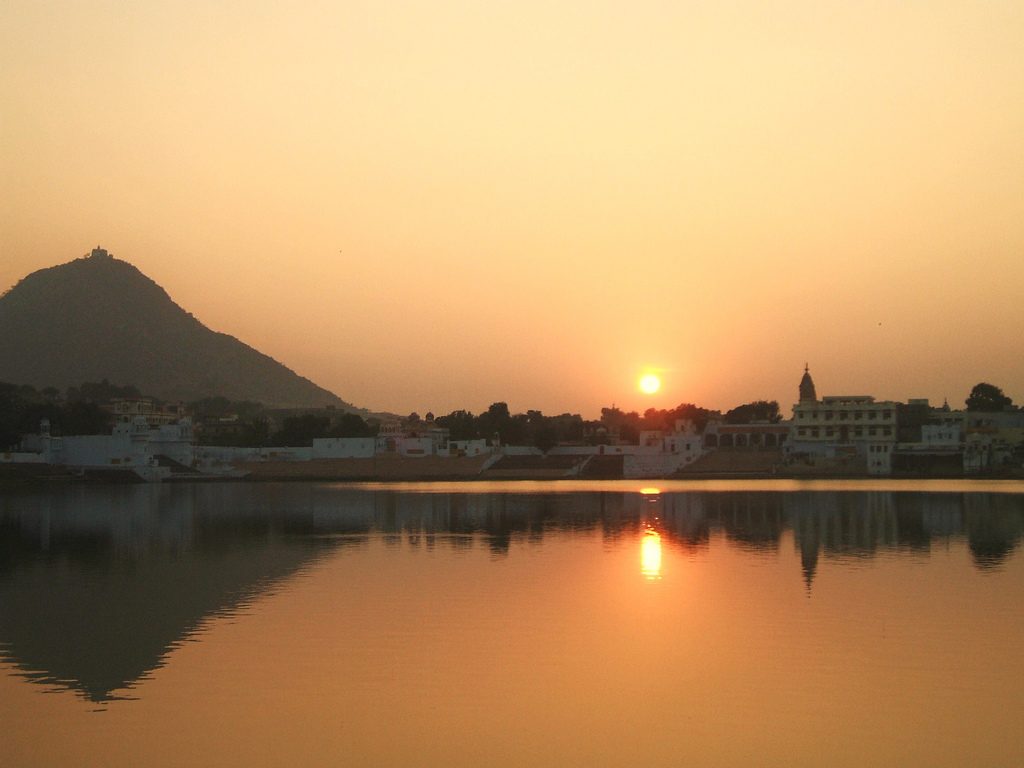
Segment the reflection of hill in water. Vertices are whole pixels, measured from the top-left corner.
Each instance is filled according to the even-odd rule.
[[[14,663],[28,679],[66,685],[99,702],[162,665],[165,655],[209,617],[230,612],[312,561],[326,544],[320,539],[293,535],[310,532],[311,526],[297,519],[214,511],[208,514],[197,511],[188,495],[171,498],[150,487],[90,489],[86,494],[72,493],[14,516],[0,511],[0,656]]]
[[[476,535],[498,556],[507,552],[513,540],[538,544],[551,532],[598,531],[609,543],[653,524],[669,545],[686,549],[704,549],[717,532],[743,551],[776,551],[788,529],[800,553],[804,579],[810,586],[820,558],[869,558],[881,550],[927,555],[934,539],[965,538],[978,569],[997,568],[1019,544],[1024,528],[1024,497],[1011,495],[849,492],[689,492],[642,496],[634,493],[604,492],[533,494],[368,492],[338,486],[225,484],[188,486],[74,487],[42,493],[9,495],[0,501],[0,658],[13,664],[29,679],[68,686],[96,701],[107,699],[160,666],[168,652],[210,617],[235,611],[338,546],[361,543],[359,534],[378,533],[390,544],[472,546]]]

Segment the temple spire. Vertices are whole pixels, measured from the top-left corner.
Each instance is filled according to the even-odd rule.
[[[817,402],[816,391],[814,383],[809,371],[809,364],[805,363],[805,370],[799,385],[799,402],[804,403],[810,403]]]

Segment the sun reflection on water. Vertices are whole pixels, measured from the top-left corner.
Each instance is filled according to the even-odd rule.
[[[641,541],[641,571],[644,577],[649,580],[656,580],[661,578],[662,564],[662,546],[660,533],[652,529],[646,529]]]

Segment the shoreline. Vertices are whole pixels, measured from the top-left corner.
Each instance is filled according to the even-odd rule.
[[[631,481],[639,483],[650,482],[763,481],[777,480],[784,481],[956,481],[963,482],[1024,481],[1024,472],[987,473],[975,475],[953,474],[896,474],[885,476],[844,473],[810,473],[698,472],[646,477],[602,477],[556,476],[528,471],[490,476],[486,472],[394,472],[334,472],[320,468],[304,467],[297,463],[286,471],[275,471],[278,467],[270,467],[259,472],[238,476],[207,474],[183,474],[164,478],[160,484],[223,483],[328,483],[397,485],[411,483],[456,483],[479,484],[498,482],[562,483],[567,481],[595,483]],[[128,477],[126,473],[97,471],[79,474],[62,467],[34,467],[30,470],[0,465],[0,490],[61,485],[109,485],[146,484],[145,479]]]

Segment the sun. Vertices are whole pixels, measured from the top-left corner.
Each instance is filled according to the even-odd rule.
[[[640,390],[644,393],[650,395],[654,394],[659,391],[661,384],[660,378],[654,374],[648,373],[641,377],[638,385]]]

